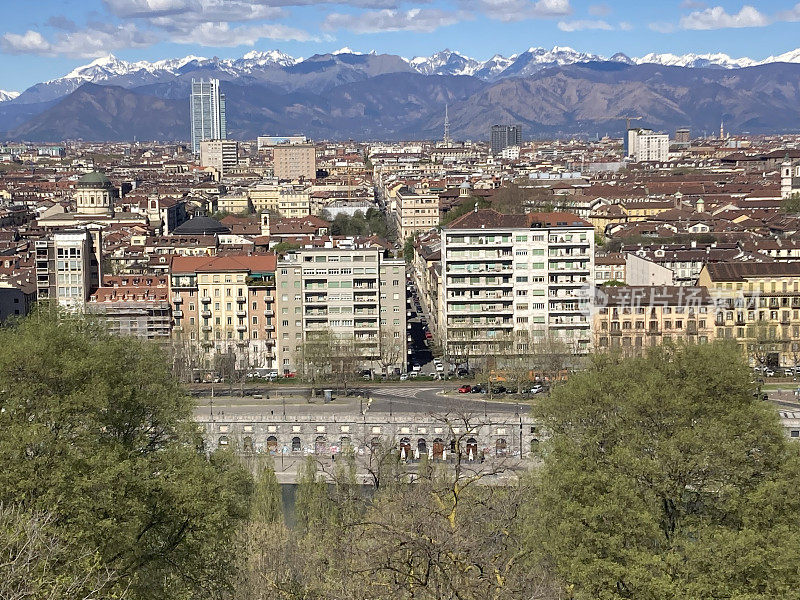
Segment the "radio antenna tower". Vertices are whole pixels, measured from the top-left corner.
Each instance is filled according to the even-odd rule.
[[[444,132],[444,136],[443,141],[445,146],[449,147],[451,145],[450,132],[450,126],[448,112],[448,105],[447,103],[445,109]]]

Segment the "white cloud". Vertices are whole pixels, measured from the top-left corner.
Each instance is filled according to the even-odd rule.
[[[305,31],[280,24],[271,23],[248,26],[243,25],[232,27],[227,23],[208,23],[198,24],[172,36],[171,41],[182,44],[198,44],[203,46],[220,47],[253,46],[261,39],[268,39],[280,41],[297,41],[301,42],[318,41],[322,39]]]
[[[112,51],[125,48],[148,47],[158,40],[152,33],[139,30],[133,25],[117,26],[104,25],[100,26],[96,24],[81,30],[57,34],[52,40],[45,39],[40,33],[29,30],[23,34],[5,33],[0,40],[0,47],[6,52],[12,54],[35,54],[49,56],[65,56],[77,58],[93,58],[105,55]]]
[[[630,31],[634,29],[634,26],[629,22],[625,21],[621,21],[618,25],[618,28],[623,31]]]
[[[788,10],[779,12],[777,15],[777,20],[781,21],[785,21],[792,22],[800,21],[800,2],[792,8]]]
[[[355,16],[347,14],[332,13],[327,16],[322,25],[323,29],[330,30],[345,29],[360,34],[394,31],[409,31],[429,33],[443,27],[455,24],[469,17],[465,14],[460,12],[448,12],[436,9],[428,9],[415,8],[405,11],[387,9],[375,11],[368,11]]]
[[[770,19],[752,6],[744,5],[737,14],[728,14],[723,7],[717,6],[694,12],[680,19],[680,25],[683,29],[698,30],[709,30],[727,28],[760,27],[770,24]]]
[[[608,4],[602,3],[600,4],[590,5],[588,11],[590,15],[595,16],[608,16],[612,11],[611,7]]]
[[[648,25],[649,29],[659,33],[670,33],[674,32],[676,28],[673,23],[665,22],[653,22]]]
[[[481,12],[485,16],[492,19],[507,22],[521,21],[527,19],[542,18],[563,17],[573,13],[569,0],[539,0],[535,1],[527,0],[462,0],[462,4],[466,9]]]
[[[572,21],[561,21],[558,23],[558,27],[561,31],[568,32],[572,32],[588,30],[613,30],[613,28],[610,24],[603,20],[576,20]]]
[[[707,5],[705,2],[697,0],[683,0],[680,5],[681,9],[692,10],[703,9],[707,7]]]

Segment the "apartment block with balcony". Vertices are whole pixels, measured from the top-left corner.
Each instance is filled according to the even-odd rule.
[[[285,374],[304,371],[304,344],[326,336],[352,345],[359,368],[379,371],[384,367],[405,371],[406,359],[405,262],[401,259],[389,258],[382,249],[375,248],[306,248],[288,254],[277,263],[278,339],[279,369]]]
[[[173,320],[173,337],[201,350],[206,361],[210,364],[215,353],[235,353],[238,367],[275,368],[275,255],[234,255],[215,257],[174,257],[170,269],[170,296]]]
[[[717,301],[715,319],[716,337],[736,340],[751,363],[774,367],[783,366],[795,366],[800,364],[800,262],[759,263],[755,262],[721,262],[706,264],[701,271],[698,280],[699,285],[706,286]]]
[[[672,286],[635,286],[607,287],[596,290],[595,312],[593,316],[593,327],[596,350],[610,349],[638,355],[647,348],[658,345],[665,341],[692,343],[705,343],[715,339],[715,304],[706,287]]]
[[[442,235],[442,288],[444,312],[440,329],[444,332],[445,350],[452,360],[461,361],[523,351],[538,338],[546,336],[562,339],[576,352],[587,352],[591,345],[589,314],[593,300],[594,238],[591,224],[569,213],[533,213],[521,215],[505,215],[492,210],[477,210],[466,214],[444,227]]]
[[[39,301],[54,301],[64,308],[81,310],[90,297],[91,293],[101,285],[101,260],[102,234],[99,229],[57,230],[47,238],[35,242],[37,297]]]

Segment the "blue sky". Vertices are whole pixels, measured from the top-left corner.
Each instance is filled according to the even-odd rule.
[[[579,50],[607,55],[620,51],[635,57],[651,52],[717,52],[760,59],[800,47],[800,2],[767,0],[748,3],[692,0],[433,0],[418,2],[392,0],[124,0],[5,0],[6,8],[13,3],[18,9],[5,11],[0,33],[0,89],[21,90],[39,81],[55,78],[94,58],[111,53],[126,60],[154,60],[195,54],[203,56],[238,57],[250,50],[279,49],[294,56],[307,56],[348,46],[358,51],[390,52],[410,57],[449,48],[479,59],[521,52],[532,46],[569,46]]]

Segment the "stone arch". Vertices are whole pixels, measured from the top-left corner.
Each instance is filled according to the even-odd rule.
[[[278,440],[276,436],[272,435],[267,438],[267,449],[270,454],[276,454],[278,450]]]
[[[497,438],[495,445],[495,452],[496,456],[503,456],[507,455],[508,451],[507,442],[504,438]]]
[[[302,449],[302,445],[300,437],[296,436],[292,438],[291,445],[291,451],[297,453],[295,452],[300,452]]]

